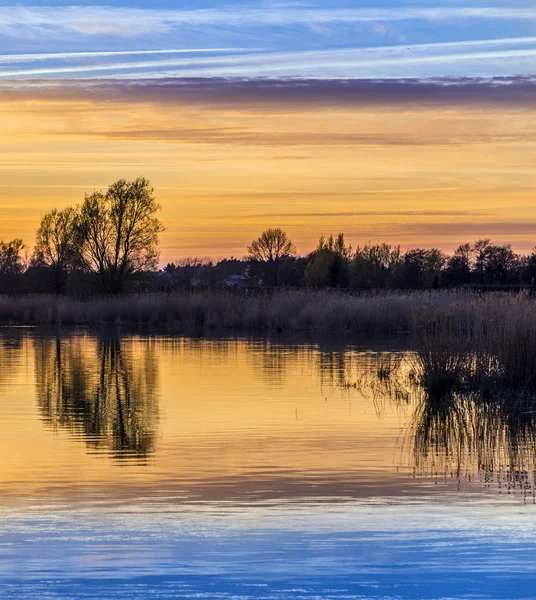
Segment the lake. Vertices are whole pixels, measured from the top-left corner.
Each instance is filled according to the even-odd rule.
[[[9,599],[215,598],[219,599],[534,598],[536,534],[534,421],[527,410],[514,424],[508,416],[487,412],[474,405],[425,407],[400,384],[411,370],[412,351],[403,340],[212,337],[75,332],[58,334],[23,328],[11,328],[0,331],[0,598]],[[397,381],[377,378],[378,370],[385,364],[397,364]]]

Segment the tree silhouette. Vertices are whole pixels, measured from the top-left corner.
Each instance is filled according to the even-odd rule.
[[[126,283],[133,273],[146,270],[156,270],[158,257],[158,235],[164,229],[156,215],[161,207],[156,202],[148,180],[139,178],[134,181],[118,180],[109,187],[106,192],[98,191],[86,197],[79,211],[77,228],[76,253],[78,264],[87,272],[94,276],[102,292],[119,293],[123,291]]]
[[[313,287],[347,287],[349,282],[349,261],[352,254],[351,246],[347,246],[342,232],[335,239],[332,234],[327,240],[321,236],[316,250],[311,255],[305,270],[305,280],[307,284]]]
[[[294,254],[296,250],[292,242],[284,231],[279,228],[265,230],[255,241],[254,239],[247,248],[248,253],[251,259],[265,264],[265,273],[271,281],[272,285],[277,285],[279,281],[279,271],[281,263],[284,259],[288,258]]]
[[[25,247],[22,239],[15,239],[8,242],[0,241],[0,274],[13,276],[14,275],[18,275],[22,273],[24,269],[23,257],[21,255],[22,251]]]
[[[49,213],[43,216],[36,237],[33,263],[39,265],[45,265],[50,267],[53,273],[55,292],[59,294],[63,293],[67,273],[73,262],[75,251],[77,212],[72,206],[60,211],[54,209]]]

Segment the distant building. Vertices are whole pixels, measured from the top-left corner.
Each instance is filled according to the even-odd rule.
[[[222,285],[226,287],[244,288],[248,287],[252,287],[256,283],[249,278],[243,275],[231,275],[224,278],[220,283]]]

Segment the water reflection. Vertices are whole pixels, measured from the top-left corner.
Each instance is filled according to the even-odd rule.
[[[3,598],[245,598],[273,599],[338,598],[533,597],[535,532],[532,506],[522,507],[516,498],[470,486],[476,493],[450,493],[456,486],[430,485],[412,477],[412,470],[450,470],[460,480],[478,473],[508,473],[519,488],[533,471],[536,421],[530,401],[483,402],[471,397],[424,398],[422,392],[404,395],[410,356],[381,347],[254,339],[208,340],[174,336],[99,336],[77,333],[57,338],[31,332],[0,345],[0,518],[0,585]],[[407,433],[411,451],[400,469],[400,444]],[[95,460],[95,453],[135,460]]]
[[[43,420],[55,428],[66,428],[73,436],[82,436],[89,448],[110,454],[115,458],[146,458],[155,448],[158,419],[157,389],[158,385],[157,357],[151,344],[145,344],[136,352],[115,333],[98,337],[78,336],[64,339],[60,336],[37,338],[34,343],[37,400]]]
[[[488,484],[495,482],[499,488],[509,491],[517,490],[534,495],[536,491],[536,399],[519,396],[506,397],[499,401],[487,401],[476,395],[453,394],[441,397],[425,396],[420,399],[414,414],[410,431],[413,441],[413,456],[417,474],[431,474],[442,478],[472,479],[476,477]]]
[[[413,471],[416,476],[440,482],[480,481],[508,491],[521,490],[526,496],[536,490],[536,401],[518,395],[491,402],[470,394],[452,394],[435,398],[411,383],[411,354],[398,349],[391,353],[385,344],[374,349],[318,341],[299,344],[298,340],[121,337],[117,335],[32,336],[13,334],[3,340],[0,353],[4,358],[0,373],[13,372],[24,348],[34,356],[36,397],[41,419],[54,428],[84,441],[90,450],[119,459],[129,458],[142,463],[155,451],[159,422],[159,371],[166,399],[176,420],[165,419],[170,442],[162,452],[161,463],[183,465],[174,475],[189,481],[205,478],[204,484],[222,472],[221,461],[224,456],[229,477],[254,481],[266,492],[266,477],[284,476],[288,488],[291,476],[302,483],[314,476],[319,489],[334,489],[338,481],[352,495],[359,493],[359,477],[373,464],[394,464]],[[393,472],[376,472],[377,484],[384,486]],[[347,413],[335,407],[336,399],[350,400]],[[175,399],[178,377],[184,387],[183,397]],[[241,401],[252,394],[259,398],[252,403]],[[364,460],[362,443],[371,456]],[[391,449],[398,443],[398,455]]]

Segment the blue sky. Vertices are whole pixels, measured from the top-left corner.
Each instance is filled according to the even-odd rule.
[[[231,2],[145,0],[89,0],[67,3],[56,0],[13,2],[0,1],[0,78],[37,78],[250,77],[375,78],[484,77],[533,75],[536,62],[536,7],[532,1],[498,2],[446,0],[437,2],[320,0],[305,2],[255,2],[240,0]]]

